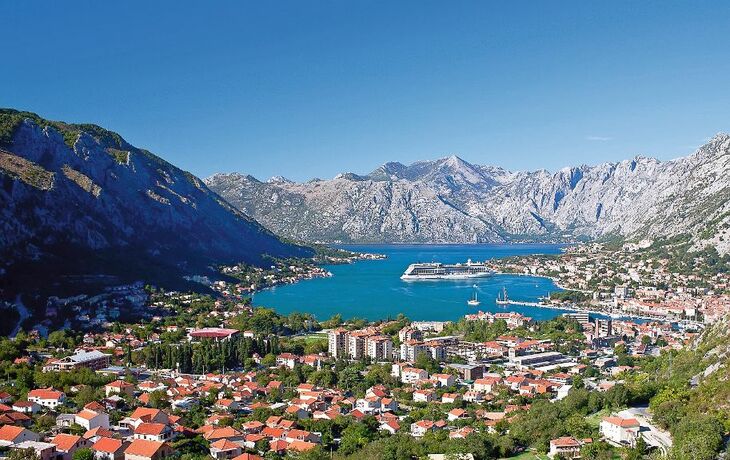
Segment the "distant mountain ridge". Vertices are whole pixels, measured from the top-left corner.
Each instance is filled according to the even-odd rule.
[[[117,134],[94,125],[77,125],[45,120],[34,114],[0,108],[0,271],[32,284],[34,277],[40,283],[54,282],[56,276],[104,274],[148,282],[181,280],[182,275],[205,272],[210,265],[243,262],[264,265],[266,255],[281,257],[311,255],[310,249],[285,243],[254,220],[231,206],[213,192],[199,179],[145,150],[134,147]]]
[[[730,217],[730,135],[718,134],[694,153],[684,158],[663,162],[655,159],[640,157],[615,163],[565,168],[553,173],[547,171],[513,172],[497,167],[471,164],[456,156],[406,165],[395,162],[386,163],[367,175],[344,173],[330,180],[314,180],[304,183],[276,180],[264,182],[243,174],[217,174],[205,179],[206,184],[230,203],[279,234],[308,241],[468,243],[472,242],[561,241],[617,235],[639,238],[691,233],[697,244],[712,243],[722,252],[728,252]]]

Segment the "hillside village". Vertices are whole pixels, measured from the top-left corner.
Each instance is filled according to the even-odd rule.
[[[166,313],[132,325],[108,321],[88,331],[58,330],[47,335],[36,329],[0,341],[0,361],[7,380],[0,387],[0,458],[155,460],[166,458],[192,459],[327,458],[411,458],[450,453],[480,459],[531,455],[536,458],[633,458],[668,455],[686,448],[688,440],[677,432],[678,422],[661,403],[666,385],[678,379],[671,372],[694,373],[682,378],[688,392],[721,374],[722,362],[700,369],[701,358],[672,371],[671,359],[681,362],[697,344],[703,329],[721,313],[707,308],[706,296],[726,296],[722,282],[711,289],[687,286],[691,278],[672,275],[665,279],[662,300],[697,306],[698,313],[688,318],[687,311],[661,319],[641,320],[590,313],[577,308],[549,321],[536,321],[517,312],[474,312],[454,322],[393,320],[371,322],[334,317],[321,323],[310,315],[281,316],[271,310],[252,307],[246,298],[231,292],[216,298],[200,294],[150,290],[148,306]],[[569,288],[581,283],[602,261],[571,250],[556,260],[523,258],[507,261],[503,267],[556,277]],[[597,290],[588,298],[619,305],[644,296],[644,286],[619,273],[612,277],[627,282],[626,290],[602,284],[574,286]],[[657,375],[670,359],[670,377],[666,381]],[[727,414],[727,408],[717,407],[717,417]],[[391,454],[396,447],[404,450],[402,456]],[[634,265],[622,265],[630,273]]]

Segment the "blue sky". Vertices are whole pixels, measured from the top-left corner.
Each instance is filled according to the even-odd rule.
[[[31,110],[49,118],[77,122],[93,122],[121,133],[127,139],[202,177],[221,171],[241,171],[263,178],[278,174],[299,180],[331,177],[342,171],[367,172],[387,161],[409,162],[456,154],[471,162],[503,166],[510,169],[556,169],[569,165],[619,160],[640,154],[667,159],[685,155],[717,132],[730,130],[729,2],[657,1],[628,2],[546,1],[542,2],[344,1],[202,2],[0,1],[1,33],[0,106]]]

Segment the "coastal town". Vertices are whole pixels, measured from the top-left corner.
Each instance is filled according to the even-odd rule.
[[[703,331],[727,311],[727,273],[713,274],[709,288],[694,276],[669,273],[661,259],[632,263],[629,250],[604,259],[597,251],[573,248],[556,257],[519,257],[500,261],[502,270],[554,278],[571,293],[584,293],[581,298],[552,299],[563,308],[566,301],[611,307],[612,316],[575,308],[542,322],[503,307],[498,312],[474,311],[455,321],[412,321],[403,316],[383,321],[346,320],[338,316],[320,322],[310,314],[279,315],[275,311],[252,306],[245,294],[262,283],[268,286],[320,275],[295,264],[265,270],[238,266],[236,273],[243,286],[214,283],[216,295],[148,290],[145,306],[154,313],[133,324],[111,317],[96,322],[93,330],[35,328],[0,341],[0,359],[6,380],[0,387],[0,458],[152,460],[167,458],[192,459],[335,458],[465,458],[638,458],[645,455],[660,458],[685,447],[686,440],[673,435],[677,422],[660,402],[666,385],[656,373],[669,358],[679,362]],[[721,366],[717,363],[692,376],[695,388]],[[622,270],[607,273],[606,259]],[[643,318],[642,305],[650,308],[652,319]],[[400,457],[387,453],[396,448],[405,450]]]
[[[122,2],[69,0],[61,2],[8,1],[0,8],[4,35],[0,147],[0,460],[730,460],[730,81],[727,24],[730,2],[582,2],[389,1],[385,2]]]
[[[667,252],[652,251],[652,240],[643,240],[637,243],[626,243],[617,248],[610,248],[607,244],[593,243],[570,247],[560,256],[532,256],[516,257],[493,261],[493,268],[501,273],[549,277],[560,287],[570,292],[558,292],[549,299],[544,299],[540,306],[547,307],[573,308],[621,317],[628,316],[667,321],[681,321],[694,324],[711,323],[730,313],[730,273],[723,268],[727,262],[721,263],[716,253],[702,253],[683,263],[676,263],[677,257]],[[518,305],[525,302],[513,301]]]

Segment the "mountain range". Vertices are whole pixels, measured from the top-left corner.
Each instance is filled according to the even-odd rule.
[[[386,242],[455,243],[493,243],[521,241],[569,241],[615,236],[634,238],[652,238],[691,234],[696,245],[712,244],[721,252],[728,252],[730,239],[730,135],[718,134],[691,155],[670,161],[641,157],[614,163],[565,168],[553,173],[547,171],[513,172],[497,167],[471,164],[456,156],[406,165],[395,162],[386,163],[368,174],[343,173],[330,180],[315,179],[304,183],[296,183],[277,176],[265,182],[243,173],[215,174],[204,182],[234,206],[278,234],[304,241],[363,243]]]
[[[0,276],[0,282],[5,290],[91,276],[95,278],[106,276],[119,280],[141,280],[161,285],[180,284],[184,275],[204,273],[210,265],[244,262],[261,265],[266,264],[266,256],[282,257],[311,255],[311,249],[286,243],[243,213],[231,206],[205,185],[203,181],[145,150],[132,146],[118,134],[94,125],[81,125],[50,121],[31,113],[0,108]]]

